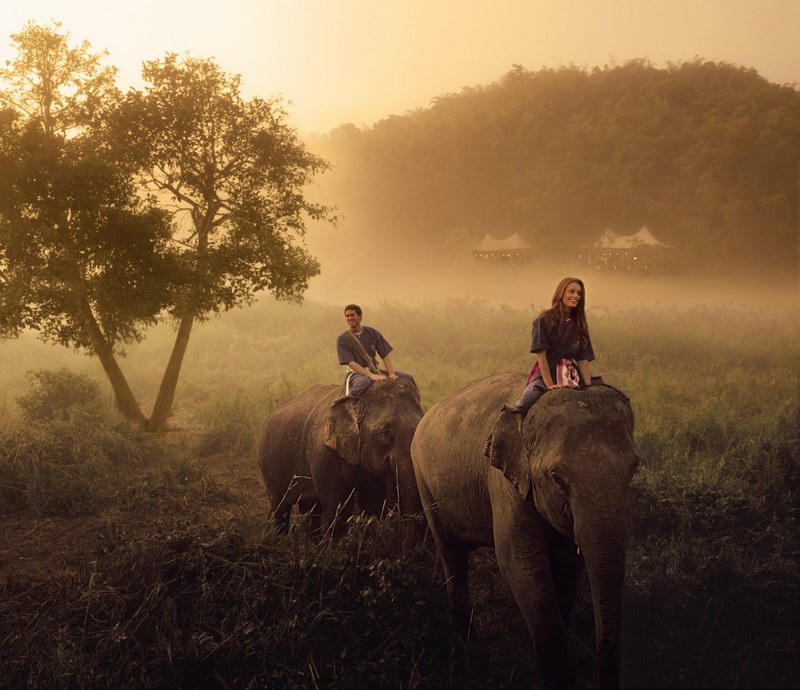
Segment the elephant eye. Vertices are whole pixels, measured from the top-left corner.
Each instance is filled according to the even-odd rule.
[[[565,495],[569,493],[569,486],[565,480],[559,475],[555,473],[551,473],[550,477],[556,485],[561,493]]]
[[[379,433],[380,440],[385,443],[389,443],[392,438],[392,433],[390,428],[383,428]]]

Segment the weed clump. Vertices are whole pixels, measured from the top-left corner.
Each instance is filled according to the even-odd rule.
[[[285,538],[240,519],[231,522],[221,531],[195,525],[167,524],[144,540],[121,542],[105,559],[97,560],[85,578],[49,587],[50,613],[46,619],[38,618],[32,603],[44,594],[13,583],[1,588],[0,616],[20,617],[5,645],[8,653],[2,667],[4,682],[30,684],[53,678],[53,687],[129,688],[154,687],[253,687],[276,688],[334,687],[363,688],[397,687],[397,679],[405,676],[402,687],[423,687],[422,677],[441,672],[451,652],[452,641],[446,606],[431,572],[431,555],[420,549],[407,557],[377,554],[391,538],[389,525],[372,520],[355,521],[345,545]]]

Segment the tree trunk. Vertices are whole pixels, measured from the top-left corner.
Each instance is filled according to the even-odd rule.
[[[83,315],[95,353],[100,361],[114,392],[116,404],[120,412],[128,419],[144,427],[147,425],[147,420],[130,388],[124,375],[115,359],[112,347],[107,341],[98,324],[88,303],[81,299],[80,308]]]
[[[169,414],[172,406],[183,360],[188,344],[190,335],[194,320],[194,314],[187,314],[182,317],[178,330],[175,343],[161,383],[157,398],[147,427],[149,431],[163,431],[166,427]]]

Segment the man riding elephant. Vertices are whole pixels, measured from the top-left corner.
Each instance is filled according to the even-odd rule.
[[[259,443],[258,457],[274,520],[282,531],[288,530],[292,506],[297,504],[301,512],[310,514],[313,525],[336,536],[343,534],[357,498],[359,507],[369,515],[382,515],[395,503],[406,520],[401,539],[404,547],[412,546],[424,532],[422,509],[410,456],[411,439],[423,413],[414,377],[395,370],[390,354],[392,348],[376,329],[361,326],[362,311],[358,305],[348,305],[345,310],[349,328],[336,342],[340,363],[348,365],[350,372],[343,397],[340,384],[316,384],[285,402],[266,420]],[[383,373],[377,368],[376,355],[382,359],[386,369]]]
[[[359,506],[367,514],[381,516],[396,502],[404,519],[401,540],[404,548],[413,545],[425,531],[421,504],[410,456],[410,445],[415,430],[423,414],[416,387],[408,380],[391,381],[378,381],[359,397],[340,397],[341,387],[335,384],[316,384],[292,397],[272,413],[265,422],[258,447],[258,459],[275,524],[283,532],[288,531],[292,508],[296,503],[302,513],[310,514],[313,526],[336,536],[343,534],[357,498]]]
[[[390,353],[394,350],[377,329],[362,325],[362,308],[356,304],[348,304],[343,311],[349,328],[337,338],[337,352],[340,364],[347,366],[349,370],[345,382],[345,394],[355,398],[359,396],[375,381],[388,379],[397,381],[398,377],[407,379],[416,385],[413,376],[407,373],[395,370],[394,363]],[[378,366],[376,356],[380,357],[385,367],[382,371]]]

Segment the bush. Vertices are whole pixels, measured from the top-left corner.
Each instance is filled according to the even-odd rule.
[[[43,370],[30,371],[26,374],[31,382],[30,390],[18,398],[17,402],[22,409],[24,421],[37,423],[61,421],[67,421],[76,413],[87,415],[98,415],[102,407],[99,385],[86,375],[79,375],[62,368],[56,371]]]
[[[0,515],[27,508],[40,514],[70,516],[92,514],[102,505],[111,484],[110,478],[132,466],[140,466],[156,458],[164,458],[165,452],[162,440],[118,418],[105,406],[99,396],[99,387],[91,379],[62,370],[57,372],[41,371],[31,373],[33,384],[31,390],[19,399],[27,424],[5,436],[0,442]]]
[[[115,476],[133,466],[139,466],[165,455],[162,441],[125,423],[109,426],[78,418],[70,422],[63,421],[44,426],[35,426],[16,431],[0,443],[0,475],[4,476],[0,489],[0,514],[28,508],[39,514],[69,516],[94,514],[103,503]]]

